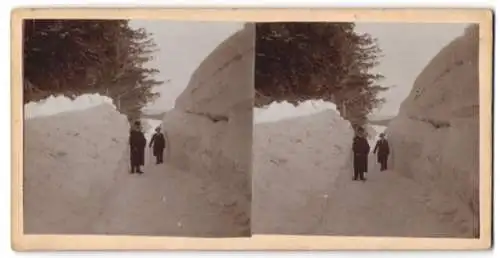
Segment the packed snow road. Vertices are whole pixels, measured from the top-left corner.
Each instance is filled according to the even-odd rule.
[[[110,195],[100,217],[93,226],[93,231],[98,234],[125,235],[176,236],[203,237],[235,237],[248,235],[249,228],[243,212],[237,210],[237,207],[218,202],[218,198],[223,192],[215,187],[215,183],[189,172],[178,170],[166,164],[155,165],[149,149],[146,153],[146,166],[142,175],[128,174],[127,167],[122,167],[123,171],[115,185],[114,190]]]
[[[459,211],[450,199],[420,185],[396,172],[391,170],[380,172],[375,156],[370,153],[367,181],[352,181],[351,135],[349,127],[342,127],[342,121],[327,113],[277,122],[256,125],[254,153],[252,224],[252,233],[258,234],[330,235],[347,236],[439,237],[467,237],[470,232]]]
[[[125,117],[121,115],[110,105],[102,105],[77,112],[68,112],[26,120],[23,183],[24,233],[29,234],[94,234],[207,237],[225,237],[248,236],[250,232],[250,223],[245,211],[226,197],[231,195],[221,182],[203,172],[181,171],[168,165],[168,149],[165,153],[165,164],[155,166],[151,150],[146,150],[146,166],[142,175],[129,174],[128,129],[128,123]],[[158,122],[146,128],[148,140]]]

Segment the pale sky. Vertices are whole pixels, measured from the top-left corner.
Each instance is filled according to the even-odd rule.
[[[466,24],[383,23],[356,23],[356,31],[369,34],[378,39],[383,56],[378,67],[374,71],[381,73],[387,78],[381,83],[393,87],[383,95],[388,101],[380,109],[372,112],[376,115],[396,115],[400,104],[409,93],[417,76],[427,64],[441,49],[455,38],[462,34]],[[167,80],[171,78],[171,82],[161,87],[162,98],[150,109],[168,109],[172,107],[176,97],[180,94],[189,81],[189,77],[203,59],[220,43],[242,27],[243,23],[199,22],[145,21],[134,21],[132,25],[146,28],[150,32],[154,34],[154,38],[160,49],[152,66],[157,66],[161,72],[161,77]]]
[[[412,23],[357,23],[356,31],[370,34],[377,39],[384,55],[375,71],[383,74],[387,78],[382,83],[389,86],[395,85],[383,96],[387,98],[387,103],[379,110],[374,111],[375,115],[396,115],[400,104],[409,93],[416,77],[426,65],[444,46],[463,33],[466,24],[434,24]],[[195,22],[156,20],[136,20],[131,22],[132,27],[142,27],[153,34],[153,38],[158,45],[159,51],[154,56],[154,60],[147,65],[161,70],[158,78],[167,82],[157,89],[162,95],[156,102],[151,104],[148,109],[160,111],[165,111],[172,108],[177,97],[186,87],[193,72],[203,60],[208,55],[222,42],[243,27],[243,23],[227,22]],[[43,108],[39,105],[31,105],[33,110],[35,106],[42,111],[30,113],[53,113],[58,110],[70,110],[72,105],[77,109],[81,109],[82,105],[93,105],[99,101],[64,102],[67,107],[62,108],[63,101],[47,101]],[[307,108],[312,113],[331,108],[329,104],[319,103],[313,109],[311,105],[303,105],[299,108]],[[286,108],[286,102],[272,108]],[[307,111],[296,111],[302,115]],[[281,113],[272,111],[277,115]]]
[[[454,24],[450,23],[446,24],[418,23],[356,23],[356,31],[369,34],[378,39],[380,47],[384,56],[380,59],[380,65],[373,70],[382,74],[387,78],[382,83],[388,86],[395,85],[381,96],[387,99],[386,104],[382,106],[380,110],[375,110],[373,115],[397,115],[400,103],[407,97],[413,87],[413,83],[419,74],[436,54],[445,46],[457,37],[462,35],[467,24]]]
[[[227,22],[166,21],[164,20],[135,20],[131,22],[131,26],[144,28],[149,32],[153,34],[153,39],[157,43],[159,50],[155,55],[153,61],[147,65],[161,70],[158,78],[166,82],[163,86],[159,87],[161,97],[153,104],[149,108],[153,110],[157,109],[163,111],[173,108],[175,100],[179,94],[183,91],[189,82],[191,75],[202,61],[221,43],[243,27],[243,23]]]

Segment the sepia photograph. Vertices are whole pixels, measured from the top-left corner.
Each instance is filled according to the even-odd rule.
[[[431,23],[303,22],[261,23],[256,24],[254,138],[252,228],[254,234],[422,237],[479,238],[479,26],[475,24],[445,23],[435,24]]]
[[[83,20],[33,19],[23,21],[24,167],[23,182],[24,234],[88,234],[207,237],[250,237],[253,75],[245,72],[253,70],[254,50],[253,25],[234,22],[170,21],[156,20]]]
[[[296,250],[483,249],[491,247],[491,168],[492,14],[486,10],[409,10],[363,9],[356,10],[262,9],[50,9],[19,9],[12,12],[12,215],[12,248],[18,251],[41,250]]]

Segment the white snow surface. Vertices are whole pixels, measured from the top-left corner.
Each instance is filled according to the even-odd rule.
[[[48,116],[56,114],[63,112],[73,111],[84,110],[101,105],[105,103],[112,105],[112,99],[108,97],[102,96],[98,94],[86,94],[78,97],[74,100],[72,100],[67,97],[61,96],[51,96],[43,100],[36,102],[31,102],[24,105],[24,110],[25,118],[29,119],[30,118],[44,116]]]
[[[254,129],[252,192],[252,230],[254,234],[321,235],[352,236],[434,237],[458,237],[466,235],[466,228],[448,217],[454,212],[448,198],[434,192],[428,192],[426,188],[392,170],[381,172],[375,161],[376,155],[370,154],[366,182],[352,181],[352,156],[351,147],[353,132],[348,122],[341,118],[336,111],[326,110],[312,115],[294,117],[283,120],[255,124]],[[267,118],[277,118],[271,116],[272,112],[297,115],[304,111],[299,108],[276,108],[267,110]],[[372,151],[379,132],[386,131],[383,126],[368,126]]]
[[[321,100],[309,100],[301,103],[297,106],[285,101],[281,102],[273,102],[266,107],[258,108],[254,108],[254,119],[255,123],[260,123],[277,121],[285,119],[303,116],[306,116],[319,113],[323,111],[330,110],[334,111],[338,115],[335,104]]]
[[[25,120],[24,137],[24,220],[24,228],[26,233],[85,233],[96,218],[115,179],[116,171],[121,169],[125,171],[128,164],[124,164],[128,139],[128,122],[125,116],[118,113],[113,106],[106,104],[77,111],[70,111],[52,115],[47,115]]]
[[[340,117],[336,111],[326,110],[308,116],[304,114],[314,109],[305,109],[313,102],[308,102],[294,109],[283,103],[281,109],[276,105],[260,114],[262,120],[274,120],[273,122],[263,123],[255,125],[253,151],[254,155],[252,214],[252,223],[255,232],[275,233],[298,232],[314,221],[315,217],[311,215],[317,212],[309,206],[319,197],[323,196],[334,183],[339,174],[344,170],[350,159],[350,145],[352,138],[352,131],[348,122]],[[272,115],[281,113],[288,116],[303,114],[302,116],[276,121]]]
[[[389,158],[389,168],[411,179],[434,192],[439,192],[447,196],[450,209],[447,220],[455,220],[462,224],[468,237],[479,235],[480,227],[480,173],[481,169],[480,154],[480,133],[482,129],[480,125],[479,70],[479,27],[477,24],[467,28],[462,35],[451,42],[438,53],[418,76],[410,94],[402,104],[398,115],[389,123],[388,136],[393,155]]]

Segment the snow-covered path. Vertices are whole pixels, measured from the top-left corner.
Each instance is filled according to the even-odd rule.
[[[410,179],[404,178],[394,171],[380,171],[375,163],[375,157],[371,154],[370,161],[370,170],[367,174],[367,182],[353,181],[351,170],[342,171],[337,180],[332,186],[325,201],[320,221],[315,229],[314,234],[330,235],[373,236],[432,237],[464,237],[468,230],[452,222],[447,216],[456,212],[444,196],[438,196],[436,192],[431,193]]]
[[[469,230],[463,220],[463,211],[458,211],[450,199],[422,186],[394,171],[380,172],[372,153],[369,159],[369,170],[366,182],[352,181],[352,157],[341,153],[350,151],[350,136],[341,134],[341,130],[337,129],[334,134],[329,133],[325,121],[331,120],[324,116],[316,116],[278,124],[257,125],[253,179],[252,230],[254,234],[274,234],[360,236],[429,237],[467,237]],[[333,128],[339,128],[337,123]]]
[[[289,187],[280,189],[276,196],[265,196],[260,192],[254,192],[254,202],[262,204],[254,206],[253,227],[253,234],[296,234],[352,236],[384,236],[407,237],[466,237],[468,229],[452,222],[449,216],[454,216],[457,212],[447,201],[445,197],[431,194],[411,180],[403,177],[392,171],[381,172],[377,169],[372,169],[367,175],[368,181],[352,181],[351,169],[346,168],[334,179],[330,179],[332,172],[328,170],[318,171],[312,171],[317,179],[311,180],[305,180],[304,171],[294,170],[280,178],[278,173],[273,178],[266,180],[278,182],[286,180]],[[258,181],[253,184],[259,184],[263,178],[253,177]],[[302,189],[293,186],[302,185],[307,186]],[[372,156],[371,167],[375,168]],[[267,209],[258,209],[265,206]]]
[[[128,235],[173,236],[206,237],[234,237],[248,235],[248,222],[234,204],[219,203],[220,190],[216,187],[215,183],[190,172],[180,171],[166,164],[155,165],[150,150],[146,150],[146,164],[143,175],[132,175],[128,173],[126,159],[121,167],[122,171],[113,188],[115,189],[111,194],[100,217],[92,227],[95,234]]]

